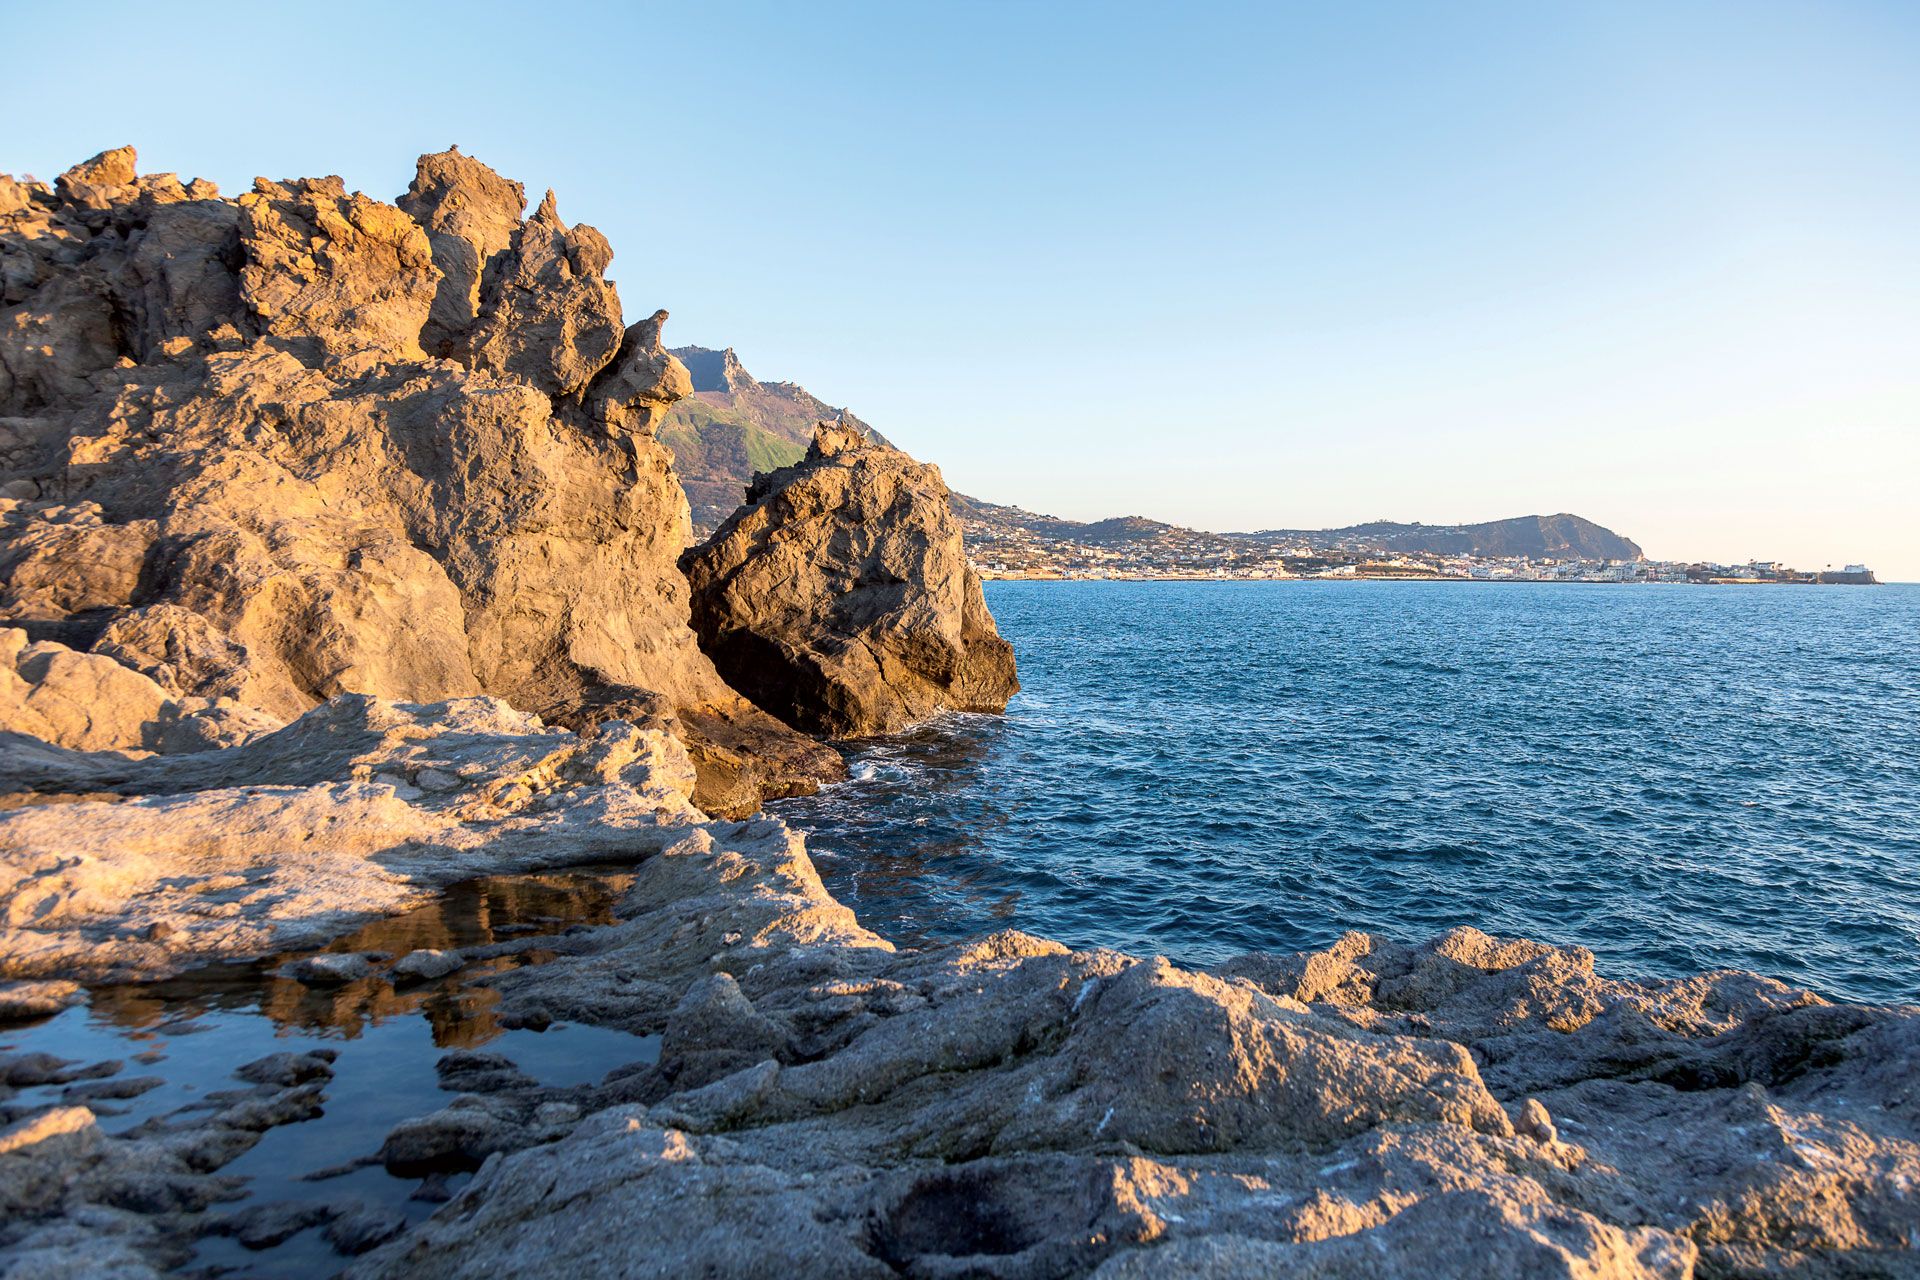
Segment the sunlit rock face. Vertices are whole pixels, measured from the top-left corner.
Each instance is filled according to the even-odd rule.
[[[0,622],[164,676],[172,697],[230,698],[282,722],[341,692],[426,702],[485,693],[563,723],[592,724],[609,704],[668,725],[701,749],[707,740],[675,715],[686,708],[727,728],[733,768],[715,807],[736,810],[837,774],[837,756],[799,743],[724,684],[688,629],[688,588],[675,563],[689,536],[686,501],[653,425],[692,384],[660,343],[664,312],[624,327],[604,236],[561,219],[551,192],[529,219],[520,187],[456,152],[426,156],[399,206],[347,192],[339,178],[261,181],[235,200],[169,175],[137,176],[131,148],[77,166],[52,190],[5,181],[0,211]]]

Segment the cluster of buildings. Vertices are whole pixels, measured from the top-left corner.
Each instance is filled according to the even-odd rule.
[[[1009,527],[986,529],[968,526],[969,563],[985,578],[1038,579],[1204,580],[1341,579],[1345,578],[1620,583],[1772,584],[1840,583],[1871,584],[1875,578],[1864,564],[1806,573],[1770,561],[1735,565],[1643,560],[1609,560],[1392,552],[1357,547],[1274,545],[1256,539],[1166,527],[1149,537],[1104,542],[1084,541]]]

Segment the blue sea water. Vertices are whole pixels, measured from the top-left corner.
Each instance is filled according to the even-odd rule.
[[[1313,948],[1355,927],[1416,941],[1457,925],[1591,947],[1604,973],[1668,976],[1738,966],[1855,1000],[1920,1000],[1920,587],[1822,588],[1352,582],[1192,583],[990,582],[988,604],[1017,653],[1024,689],[1004,716],[945,716],[906,735],[849,749],[855,780],[774,809],[806,832],[828,887],[882,935],[917,942],[1012,926],[1067,942],[1209,963],[1246,950]]]

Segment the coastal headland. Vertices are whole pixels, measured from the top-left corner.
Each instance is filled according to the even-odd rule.
[[[693,548],[687,499],[657,428],[693,380],[660,340],[666,312],[625,325],[603,237],[456,150],[427,156],[394,204],[347,192],[338,178],[261,181],[239,198],[137,168],[130,147],[78,164],[51,187],[0,179],[0,516],[0,1015],[19,1025],[202,965],[284,953],[286,981],[381,1001],[424,981],[482,993],[498,1027],[595,1027],[633,1035],[634,1057],[593,1084],[551,1086],[502,1055],[455,1049],[435,1064],[447,1102],[404,1120],[353,1161],[439,1208],[422,1219],[327,1191],[350,1167],[312,1168],[311,1197],[250,1204],[227,1166],[326,1109],[337,1061],[320,1052],[204,1062],[204,1102],[116,1129],[115,1108],[148,1088],[120,1062],[0,1056],[0,1278],[189,1274],[208,1240],[263,1251],[318,1230],[347,1276],[1070,1277],[1839,1277],[1913,1274],[1920,1235],[1920,1009],[1839,1003],[1751,972],[1656,980],[1597,974],[1590,951],[1458,929],[1422,942],[1354,932],[1319,952],[1241,955],[1205,971],[1008,932],[912,951],[870,932],[823,888],[799,833],[758,811],[761,799],[831,782],[840,757],[821,739],[887,730],[945,706],[1000,710],[1018,686],[940,475],[851,424],[821,425],[803,458],[763,475],[709,541]],[[629,869],[611,918],[399,952],[337,941],[473,879],[590,865]]]

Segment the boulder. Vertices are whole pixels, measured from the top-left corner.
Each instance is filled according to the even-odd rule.
[[[705,543],[680,559],[693,590],[692,625],[723,676],[761,707],[805,731],[839,738],[896,732],[942,710],[1000,712],[1018,687],[1011,648],[995,631],[939,471],[850,428],[822,423],[803,462],[756,478],[744,505]]]

